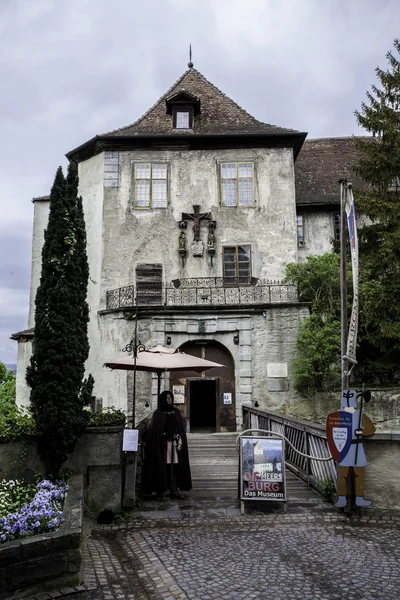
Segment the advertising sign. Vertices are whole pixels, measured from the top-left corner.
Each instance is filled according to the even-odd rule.
[[[240,496],[241,500],[251,500],[286,501],[285,470],[285,462],[284,441],[280,438],[256,436],[242,436],[240,439]]]

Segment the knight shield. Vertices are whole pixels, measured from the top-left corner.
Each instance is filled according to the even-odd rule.
[[[340,410],[328,414],[326,424],[327,441],[329,449],[334,460],[339,463],[345,458],[351,446],[352,438],[352,415],[344,410]]]

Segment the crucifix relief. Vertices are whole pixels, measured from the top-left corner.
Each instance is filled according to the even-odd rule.
[[[211,220],[211,213],[200,213],[200,205],[193,205],[193,213],[182,213],[182,221],[191,220],[193,221],[193,238],[195,242],[200,241],[200,226],[201,220]]]
[[[216,221],[212,220],[211,213],[200,213],[200,205],[193,205],[193,213],[182,213],[182,219],[179,223],[180,230],[185,230],[187,226],[187,221],[189,220],[193,221],[193,240],[191,247],[192,255],[195,256],[200,257],[204,255],[204,244],[200,237],[201,229],[201,220],[207,221],[209,231],[208,233],[207,244],[208,254],[212,257],[215,252],[215,238],[213,230],[216,226]],[[180,242],[180,249],[179,251],[182,257],[182,262],[184,265],[184,257],[186,254],[186,250],[181,249],[181,243],[183,249],[183,242]],[[182,238],[186,233],[181,234]]]

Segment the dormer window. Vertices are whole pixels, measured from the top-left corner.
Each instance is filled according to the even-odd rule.
[[[174,128],[179,129],[191,129],[193,120],[192,115],[192,110],[181,110],[177,109],[174,113]]]
[[[172,124],[171,122],[172,129],[187,130],[193,129],[195,117],[200,114],[200,99],[183,90],[166,99],[166,113],[172,116]]]

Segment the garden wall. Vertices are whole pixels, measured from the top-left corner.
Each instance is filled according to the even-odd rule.
[[[119,511],[121,507],[122,485],[122,449],[123,427],[91,427],[87,429],[79,441],[74,452],[68,459],[63,467],[76,470],[84,475],[85,509],[95,516],[105,508],[109,508],[115,511]],[[23,478],[29,481],[33,479],[36,474],[45,472],[43,464],[37,454],[35,440],[25,443],[0,443],[0,479],[10,479]]]
[[[373,501],[373,508],[380,509],[400,509],[400,433],[377,433],[370,438],[365,438],[363,443],[366,453],[368,464],[365,468],[365,496]]]
[[[400,388],[371,388],[372,398],[370,403],[364,407],[365,412],[374,423],[378,432],[393,431],[400,431]],[[311,397],[306,397],[299,394],[296,400],[291,404],[285,406],[284,413],[296,418],[308,420],[325,425],[326,418],[327,414],[340,408],[340,399],[341,391],[330,393],[317,393]]]
[[[81,566],[81,552],[83,509],[83,475],[75,475],[70,478],[68,494],[65,500],[63,513],[65,520],[58,531],[43,534],[5,543],[0,545],[0,600],[11,597],[15,599],[26,598],[46,591],[79,585],[82,581]]]

